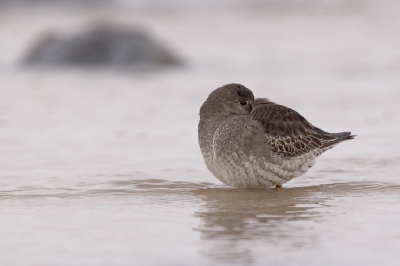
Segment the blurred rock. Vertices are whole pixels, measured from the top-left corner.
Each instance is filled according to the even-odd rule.
[[[154,41],[145,33],[139,30],[128,30],[115,27],[105,26],[98,26],[86,32],[67,37],[60,37],[56,34],[49,34],[40,40],[28,53],[22,63],[26,66],[35,66],[39,65],[46,66],[78,66],[91,67],[89,66],[112,67],[139,66],[146,67],[169,66],[181,65],[181,61],[161,44]]]

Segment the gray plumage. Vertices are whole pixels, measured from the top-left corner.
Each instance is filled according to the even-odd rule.
[[[224,183],[234,187],[245,188],[255,188],[279,186],[292,179],[305,173],[315,162],[316,157],[342,141],[355,138],[350,132],[328,133],[310,124],[307,120],[294,110],[274,103],[264,98],[254,99],[253,93],[243,85],[237,84],[228,84],[213,91],[203,104],[200,110],[200,119],[198,130],[200,147],[206,164],[211,173]]]

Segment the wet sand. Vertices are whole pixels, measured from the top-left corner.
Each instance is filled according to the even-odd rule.
[[[273,12],[262,9],[231,9],[214,13],[206,10],[179,10],[169,13],[151,10],[85,11],[2,10],[0,25],[0,218],[0,265],[208,265],[234,264],[243,265],[397,265],[400,248],[400,166],[399,141],[400,119],[398,101],[400,97],[400,37],[397,33],[400,20],[393,8],[382,6],[365,7],[345,12]],[[297,110],[312,123],[328,131],[350,131],[359,136],[354,140],[346,142],[325,153],[308,173],[287,183],[282,189],[248,190],[233,189],[222,184],[207,171],[197,144],[198,109],[211,90],[230,81],[243,83],[259,97],[266,97]],[[53,27],[73,31],[98,19],[104,18],[149,28],[188,60],[187,67],[150,73],[139,73],[129,70],[91,69],[20,69],[17,63],[34,34]]]

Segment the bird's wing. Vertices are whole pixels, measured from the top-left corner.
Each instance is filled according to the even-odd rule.
[[[293,110],[284,106],[278,105],[268,101],[256,100],[254,108],[250,114],[254,120],[258,121],[262,126],[264,130],[266,138],[266,143],[273,152],[285,157],[297,157],[315,150],[322,148],[324,144],[324,137],[303,117],[300,114]]]
[[[351,135],[351,132],[330,133],[324,131],[314,126],[313,127],[314,131],[322,137],[322,149],[328,149],[334,146],[340,142],[345,140],[352,139],[356,136],[355,135]]]

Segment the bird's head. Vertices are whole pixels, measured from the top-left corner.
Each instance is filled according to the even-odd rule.
[[[209,96],[202,106],[200,111],[200,115],[205,112],[209,112],[218,113],[228,116],[229,115],[244,115],[250,113],[253,107],[254,100],[254,96],[252,92],[244,86],[239,84],[228,84],[214,90]]]

